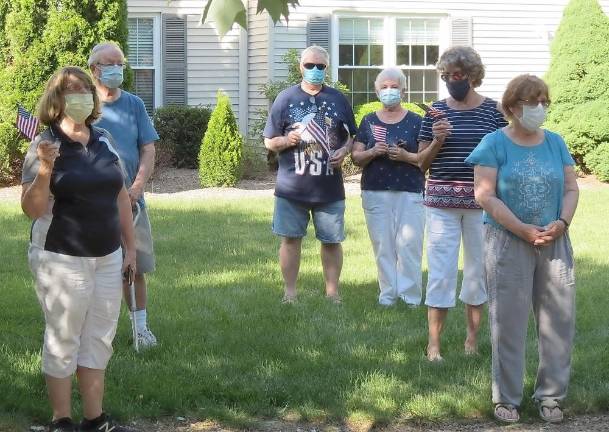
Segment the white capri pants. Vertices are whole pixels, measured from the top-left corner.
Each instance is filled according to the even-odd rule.
[[[421,193],[397,191],[373,191],[363,190],[362,195],[362,202],[369,234],[373,246],[377,267],[380,292],[378,301],[382,305],[393,305],[398,298],[411,305],[420,305],[422,296],[422,274],[421,267],[424,231],[425,225],[425,211],[422,203],[424,198]]]
[[[30,267],[36,281],[36,292],[45,317],[45,328],[42,358],[42,372],[56,378],[64,378],[73,375],[78,366],[94,369],[104,370],[113,352],[112,343],[116,331],[120,309],[122,292],[122,252],[120,248],[111,254],[99,258],[77,257],[46,251],[30,245],[28,256]]]
[[[463,240],[464,258],[463,278],[459,298],[464,303],[475,306],[483,304],[487,301],[483,254],[483,225],[482,210],[474,209],[442,208],[426,207],[427,241],[428,279],[425,304],[430,307],[443,308],[455,307],[456,301],[456,293],[458,274],[458,261],[461,239]]]

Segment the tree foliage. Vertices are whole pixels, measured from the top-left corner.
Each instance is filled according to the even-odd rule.
[[[247,30],[247,12],[242,0],[209,0],[204,8],[201,21],[205,23],[213,20],[220,35],[226,34],[233,26],[236,23]],[[258,0],[257,5],[257,14],[267,11],[274,23],[279,21],[282,16],[287,20],[289,15],[289,5],[294,7],[299,4],[299,0]]]
[[[225,186],[235,186],[241,176],[243,147],[243,138],[239,133],[238,128],[229,97],[222,92],[218,92],[217,104],[213,111],[204,136],[199,155],[199,179],[202,187]]]
[[[89,52],[96,43],[105,40],[115,41],[126,50],[128,33],[126,0],[0,0],[0,92],[0,184],[12,181],[16,176],[26,143],[20,139],[14,126],[17,103],[21,103],[28,110],[35,113],[36,104],[42,93],[46,82],[58,68],[69,65],[74,65],[86,68]]]
[[[552,106],[545,126],[560,133],[565,139],[573,156],[583,170],[593,169],[586,155],[594,151],[603,143],[609,142],[609,117],[605,114],[609,101],[609,26],[609,19],[603,12],[597,0],[571,0],[565,9],[563,17],[551,47],[552,60],[546,79],[550,87]]]

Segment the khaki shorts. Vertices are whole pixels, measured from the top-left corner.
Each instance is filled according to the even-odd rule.
[[[42,369],[45,374],[58,378],[63,378],[73,375],[78,366],[101,370],[105,369],[113,351],[112,344],[116,331],[122,296],[122,252],[120,248],[108,255],[99,258],[77,257],[45,251],[38,247],[30,246],[28,257],[29,264],[36,281],[36,292],[44,314],[45,322],[44,342],[42,356]]]
[[[153,272],[155,269],[155,260],[153,244],[150,221],[147,212],[146,207],[142,207],[139,217],[134,228],[135,229],[136,247],[136,261],[137,273],[141,274]]]

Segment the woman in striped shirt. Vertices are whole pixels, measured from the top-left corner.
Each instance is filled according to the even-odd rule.
[[[460,243],[463,238],[464,256],[463,278],[459,298],[466,305],[467,335],[465,341],[465,354],[477,354],[477,337],[484,304],[487,300],[483,268],[482,211],[474,199],[473,180],[473,168],[463,162],[487,133],[493,132],[507,124],[497,102],[476,92],[484,77],[484,66],[478,53],[473,48],[457,46],[449,49],[443,53],[437,65],[441,78],[446,84],[450,97],[434,103],[424,118],[419,136],[419,165],[423,171],[429,170],[425,194],[427,237],[428,279],[425,302],[428,307],[428,324],[429,328],[427,358],[431,361],[443,360],[440,353],[440,337],[448,308],[455,307]]]

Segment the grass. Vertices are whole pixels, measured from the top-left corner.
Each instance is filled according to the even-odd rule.
[[[318,245],[311,234],[304,242],[299,285],[299,303],[291,306],[281,305],[281,275],[276,261],[278,241],[270,232],[272,198],[228,200],[184,201],[161,200],[149,202],[159,269],[150,276],[149,322],[161,343],[159,347],[138,355],[129,347],[130,326],[123,309],[107,378],[106,410],[122,418],[158,417],[173,414],[213,419],[235,426],[251,426],[264,417],[289,421],[340,422],[374,425],[409,419],[432,421],[490,416],[490,346],[486,321],[482,329],[479,357],[466,357],[461,351],[464,337],[463,308],[459,306],[449,314],[443,341],[444,364],[430,364],[422,358],[426,339],[426,308],[411,310],[402,306],[386,309],[377,308],[376,270],[358,197],[350,197],[347,204],[347,235],[342,283],[343,305],[337,307],[324,300]],[[4,422],[46,422],[50,414],[40,364],[43,322],[26,262],[28,223],[16,204],[0,204],[0,278],[2,291],[0,365],[0,431]],[[609,368],[608,359],[609,308],[609,226],[603,219],[609,212],[609,189],[582,190],[580,206],[571,230],[577,262],[577,331],[568,413],[599,412],[609,407]],[[532,393],[537,358],[532,326],[529,333],[524,417],[534,417],[534,409],[526,398]],[[76,395],[74,410],[78,417],[80,409]]]

